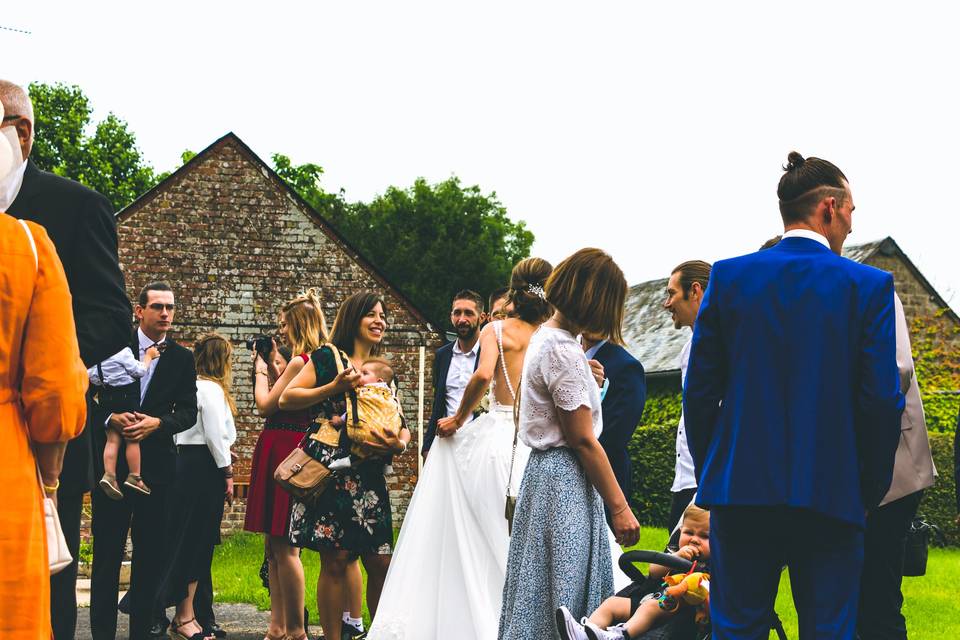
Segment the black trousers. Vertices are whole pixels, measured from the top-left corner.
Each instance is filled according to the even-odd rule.
[[[57,508],[59,519],[69,551],[74,559],[72,563],[57,574],[51,576],[50,589],[51,618],[54,640],[74,640],[77,616],[76,583],[77,578],[83,493],[73,486],[69,492],[62,490],[57,492]]]
[[[679,523],[684,511],[693,499],[697,492],[697,488],[693,488],[683,489],[677,492],[672,493],[671,509],[667,525],[668,530],[672,531]]]
[[[92,492],[93,519],[92,524],[94,561],[92,571],[90,622],[93,640],[114,640],[116,635],[119,574],[128,531],[132,538],[131,587],[129,593],[130,627],[130,640],[147,640],[149,629],[155,617],[157,595],[166,564],[167,550],[164,532],[168,513],[169,487],[158,483],[151,483],[152,493],[148,497],[129,490],[122,501],[113,501],[100,491]]]
[[[876,509],[868,515],[865,533],[865,555],[863,568],[857,625],[859,637],[863,640],[907,640],[906,622],[901,612],[903,601],[901,590],[905,540],[910,524],[918,509],[923,493],[919,491]]]

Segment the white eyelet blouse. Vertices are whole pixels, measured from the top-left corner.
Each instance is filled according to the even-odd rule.
[[[599,436],[602,430],[601,406],[600,393],[582,348],[573,335],[563,329],[541,326],[531,338],[526,352],[521,383],[519,418],[519,438],[533,449],[544,450],[567,445],[560,427],[558,408],[569,411],[585,406],[591,410],[594,436]]]

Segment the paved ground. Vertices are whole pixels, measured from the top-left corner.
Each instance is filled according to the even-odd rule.
[[[228,633],[227,640],[263,640],[267,626],[269,616],[268,612],[258,611],[253,605],[243,604],[218,604],[214,607],[217,621]],[[76,640],[92,640],[89,624],[89,608],[81,607],[78,611],[78,618]],[[127,615],[119,614],[118,621],[117,640],[125,640],[128,636],[128,619]],[[319,627],[311,626],[310,631],[310,637],[315,640],[321,638]],[[168,616],[172,613],[172,609],[168,611]]]

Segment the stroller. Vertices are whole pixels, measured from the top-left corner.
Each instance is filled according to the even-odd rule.
[[[621,597],[637,599],[645,595],[659,592],[662,581],[644,575],[635,563],[652,563],[668,567],[672,573],[686,573],[692,568],[693,563],[681,557],[668,553],[643,550],[626,551],[619,559],[619,567],[632,580],[631,584],[616,594]],[[644,640],[709,640],[711,633],[709,629],[704,630],[695,622],[695,610],[691,607],[684,607],[662,625],[639,636]],[[770,628],[775,631],[779,640],[788,640],[779,617],[774,613]],[[679,527],[672,535],[668,544],[668,549],[676,547],[679,539]]]

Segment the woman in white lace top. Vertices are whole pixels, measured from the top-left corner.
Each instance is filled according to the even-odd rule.
[[[520,438],[532,448],[518,497],[508,559],[498,637],[502,640],[514,640],[558,637],[554,614],[562,604],[577,618],[587,615],[613,592],[613,573],[603,503],[608,505],[618,543],[631,546],[639,538],[639,524],[631,512],[597,437],[602,428],[600,394],[576,335],[582,331],[619,341],[627,286],[620,268],[600,249],[582,249],[562,262],[546,282],[545,297],[556,309],[555,314],[531,337],[524,364],[519,396]]]

